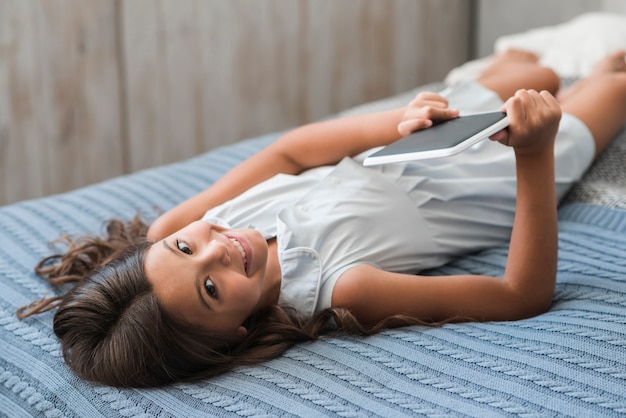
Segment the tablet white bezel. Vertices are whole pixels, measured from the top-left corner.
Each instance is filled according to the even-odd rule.
[[[471,147],[482,140],[485,139],[508,126],[508,117],[505,116],[496,122],[489,125],[480,131],[453,146],[426,150],[418,150],[414,152],[406,152],[394,154],[382,155],[376,155],[383,147],[366,158],[363,162],[363,166],[370,166],[393,163],[405,162],[436,158],[441,158],[455,155]],[[481,113],[471,114],[461,116],[461,117],[493,113],[497,112],[485,112]]]

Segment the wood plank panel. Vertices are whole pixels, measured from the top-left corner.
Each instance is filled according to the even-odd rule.
[[[123,2],[124,41],[124,55],[127,78],[127,91],[126,100],[128,104],[130,171],[191,156],[215,146],[230,143],[248,134],[271,130],[273,126],[264,113],[278,104],[275,86],[285,81],[281,63],[275,61],[278,50],[297,50],[298,40],[282,33],[294,31],[291,19],[276,19],[273,9],[268,7],[269,1],[244,2],[240,1],[145,1]],[[299,2],[284,2],[283,10],[297,12]],[[246,126],[254,126],[253,130],[246,131]]]
[[[310,0],[308,4],[307,16],[308,28],[305,37],[308,50],[300,61],[308,63],[301,69],[306,75],[303,80],[304,89],[301,99],[307,102],[305,117],[310,120],[368,101],[404,91],[425,83],[442,79],[451,68],[464,62],[468,58],[470,43],[470,3],[463,1],[424,1],[402,0],[385,1],[373,0],[320,1]]]
[[[0,1],[0,8],[0,179],[0,203],[23,197],[26,191],[34,195],[41,195],[48,189],[44,174],[45,152],[36,152],[39,148],[38,141],[40,134],[36,113],[39,102],[37,68],[35,56],[36,36],[33,9],[25,2]]]
[[[369,100],[383,97],[441,77],[453,66],[466,60],[469,49],[469,1],[409,0],[228,0],[0,0],[0,204],[64,191],[127,172],[179,160],[240,139],[295,126]]]
[[[450,68],[466,60],[469,50],[469,3],[464,1],[364,0],[304,0],[300,1],[262,0],[251,1],[243,0],[143,0],[123,3],[124,57],[127,79],[129,171],[188,157],[217,146],[317,119],[353,105],[401,91],[443,77]]]
[[[121,153],[121,133],[119,119],[118,71],[116,58],[115,9],[113,0],[45,0],[19,1],[3,0],[0,4],[0,113],[1,150],[0,159],[1,188],[0,201],[8,202],[67,190],[119,174],[122,170]]]

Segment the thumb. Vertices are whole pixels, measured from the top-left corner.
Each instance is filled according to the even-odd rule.
[[[508,140],[509,134],[508,129],[505,128],[497,132],[488,138],[490,139],[490,140],[499,142],[503,144],[508,145]]]

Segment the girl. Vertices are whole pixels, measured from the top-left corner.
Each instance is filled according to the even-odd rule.
[[[162,215],[148,229],[139,221],[109,223],[107,238],[94,237],[71,241],[67,253],[48,257],[36,269],[54,284],[78,282],[68,294],[44,300],[18,311],[20,318],[58,307],[53,323],[67,363],[82,378],[117,386],[154,386],[215,375],[237,366],[273,359],[297,342],[318,338],[331,324],[342,332],[370,334],[389,326],[469,320],[516,320],[540,314],[550,306],[555,283],[557,256],[557,202],[626,121],[626,92],[625,51],[615,52],[601,61],[590,76],[558,95],[559,79],[551,70],[538,65],[535,55],[511,50],[495,57],[476,82],[457,86],[444,93],[420,93],[407,107],[390,111],[316,123],[293,130],[235,168],[209,188]],[[364,153],[438,121],[457,117],[460,109],[472,111],[501,109],[509,114],[510,126],[473,149],[445,159],[368,168],[358,164]],[[509,241],[509,253],[503,277],[468,275],[439,277],[415,275],[420,271],[438,266],[459,255]]]

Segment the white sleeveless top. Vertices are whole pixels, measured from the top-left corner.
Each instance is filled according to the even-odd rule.
[[[232,228],[255,228],[267,239],[276,237],[282,276],[280,303],[294,307],[307,316],[330,305],[334,284],[344,271],[359,264],[370,264],[385,270],[411,273],[439,265],[447,261],[434,241],[428,225],[407,193],[425,178],[413,176],[408,182],[401,177],[403,167],[399,165],[373,168],[366,168],[347,157],[336,166],[318,168],[297,176],[280,174],[256,186],[234,199],[207,212],[203,220]]]
[[[515,161],[512,149],[490,141],[483,141],[471,149],[452,157],[416,163],[363,167],[359,161],[364,157],[346,158],[334,167],[319,167],[296,176],[280,174],[250,189],[234,199],[208,211],[202,220],[231,228],[256,228],[267,239],[276,237],[282,274],[280,304],[292,306],[308,316],[331,305],[333,287],[343,272],[360,264],[370,264],[387,271],[414,273],[444,264],[455,256],[508,241],[514,217],[516,189]],[[593,160],[594,144],[590,132],[582,122],[570,115],[563,115],[555,146],[557,191],[560,198],[581,175]],[[475,83],[468,83],[446,93],[451,106],[472,111],[498,110],[502,102],[494,93]]]

